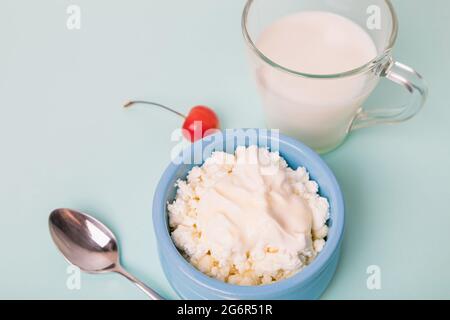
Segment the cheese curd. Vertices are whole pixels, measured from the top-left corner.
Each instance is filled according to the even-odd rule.
[[[278,153],[254,146],[237,148],[234,155],[222,152],[214,152],[202,166],[193,168],[189,173],[186,181],[179,180],[177,184],[178,188],[175,200],[168,204],[169,220],[172,238],[175,244],[189,262],[202,272],[210,276],[229,283],[241,285],[252,285],[269,284],[291,276],[309,264],[324,247],[328,229],[326,223],[329,217],[329,205],[327,199],[318,195],[318,183],[309,179],[309,175],[305,168],[300,167],[295,170],[289,168],[286,162]]]

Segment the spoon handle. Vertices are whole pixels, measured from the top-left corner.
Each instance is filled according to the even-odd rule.
[[[152,289],[132,275],[126,271],[123,267],[119,267],[114,271],[120,274],[132,282],[146,294],[153,300],[164,300],[164,298],[162,297]]]

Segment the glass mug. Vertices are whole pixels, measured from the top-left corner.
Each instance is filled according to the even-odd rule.
[[[320,153],[331,151],[342,143],[350,131],[361,128],[383,123],[397,123],[410,119],[420,110],[426,100],[427,88],[421,76],[411,68],[393,60],[391,52],[396,40],[398,25],[395,12],[390,0],[247,0],[242,17],[242,26],[259,92],[261,96],[267,124],[271,128],[277,128],[283,133],[299,139]],[[377,57],[355,69],[336,74],[310,74],[287,68],[269,58],[258,48],[257,41],[262,32],[275,21],[290,14],[303,11],[327,11],[348,18],[363,28],[373,40],[377,50]],[[364,110],[362,105],[374,89],[381,78],[386,78],[404,87],[410,94],[409,102],[399,107],[369,110]],[[379,28],[368,28],[368,19],[370,10],[378,10]]]

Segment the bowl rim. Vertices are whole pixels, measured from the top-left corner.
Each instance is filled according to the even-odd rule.
[[[326,268],[341,244],[345,225],[345,210],[343,196],[338,183],[332,171],[321,157],[313,150],[301,142],[283,134],[279,134],[278,139],[279,143],[288,145],[302,153],[304,157],[316,163],[330,184],[330,193],[335,195],[333,227],[335,236],[328,239],[323,249],[311,263],[303,269],[290,277],[271,284],[252,286],[244,286],[226,283],[220,280],[208,276],[196,268],[184,258],[173,242],[167,224],[167,204],[164,197],[171,186],[171,181],[181,164],[170,163],[164,172],[155,190],[152,209],[153,223],[159,254],[163,254],[174,263],[176,269],[181,272],[193,282],[218,294],[225,295],[254,298],[254,296],[281,293],[297,289],[301,286],[305,286]],[[202,139],[187,147],[191,150],[201,144]],[[266,135],[268,141],[275,138],[270,135]],[[166,277],[171,285],[172,279]],[[224,134],[223,130],[215,134]],[[256,129],[260,134],[260,129]]]

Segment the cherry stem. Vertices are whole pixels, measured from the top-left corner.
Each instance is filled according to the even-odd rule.
[[[185,118],[187,117],[183,114],[173,109],[161,104],[153,102],[138,100],[133,100],[125,103],[123,107],[127,108],[130,107],[135,104],[144,104],[156,106],[162,108],[171,112],[183,118]]]

